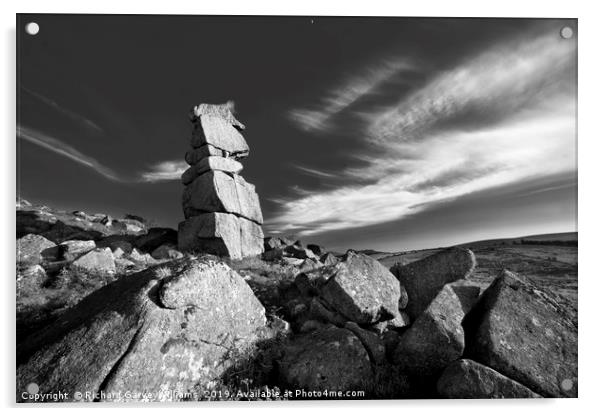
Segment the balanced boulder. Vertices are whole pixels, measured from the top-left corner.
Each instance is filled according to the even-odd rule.
[[[182,176],[182,183],[186,185],[182,199],[182,204],[185,220],[179,224],[178,247],[181,251],[202,251],[216,255],[238,258],[261,254],[264,250],[262,226],[263,219],[258,196],[253,185],[248,183],[239,174],[243,165],[238,161],[249,155],[249,147],[240,132],[245,127],[233,117],[230,104],[219,105],[201,104],[193,108],[191,115],[193,130],[191,143],[192,149],[188,151],[185,159],[191,166]]]
[[[204,115],[200,115],[197,120],[193,120],[193,132],[191,140],[191,147],[196,148],[209,144],[239,158],[246,157],[249,153],[249,148],[244,138],[236,128],[227,121],[218,116]]]

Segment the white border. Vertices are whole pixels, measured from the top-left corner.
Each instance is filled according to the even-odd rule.
[[[580,364],[579,399],[531,401],[419,401],[270,403],[214,403],[176,409],[177,413],[189,411],[199,414],[213,411],[239,414],[272,412],[303,415],[320,410],[362,414],[374,407],[380,413],[411,414],[415,412],[451,415],[475,412],[490,415],[530,412],[562,415],[584,413],[600,407],[597,401],[600,370],[601,320],[600,300],[602,275],[598,260],[602,251],[600,221],[600,183],[602,179],[601,165],[602,117],[600,78],[602,71],[600,56],[602,19],[595,2],[559,1],[545,1],[507,0],[494,2],[457,0],[451,1],[349,1],[305,0],[293,2],[258,0],[222,1],[180,0],[142,1],[106,0],[95,2],[56,0],[51,1],[31,0],[21,2],[4,0],[0,5],[3,30],[2,78],[3,92],[0,124],[5,133],[1,155],[4,169],[1,182],[3,199],[1,263],[5,271],[2,277],[3,311],[5,333],[2,344],[2,372],[0,391],[3,406],[11,406],[14,395],[14,287],[11,280],[14,276],[15,124],[15,13],[110,13],[133,14],[230,14],[400,16],[537,17],[567,17],[579,19],[579,235],[580,242],[579,327]],[[83,411],[73,407],[46,406],[37,411],[52,415]],[[85,408],[85,413],[128,412],[128,408],[117,409],[97,406]],[[154,406],[142,410],[145,414],[166,413],[165,406]]]

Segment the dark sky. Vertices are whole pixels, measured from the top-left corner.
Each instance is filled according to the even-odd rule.
[[[303,240],[320,242],[333,249],[358,248],[393,250],[433,247],[481,239],[576,230],[576,81],[577,25],[575,20],[172,16],[22,15],[18,16],[18,193],[28,200],[70,210],[140,215],[172,228],[183,219],[180,202],[183,185],[178,181],[192,128],[186,116],[191,106],[200,102],[219,103],[234,99],[238,118],[248,127],[244,134],[252,155],[244,161],[243,176],[257,187],[264,213],[266,234],[298,234]],[[23,33],[26,22],[37,21],[41,30],[35,37]],[[566,25],[573,29],[573,38],[563,40],[559,30]]]

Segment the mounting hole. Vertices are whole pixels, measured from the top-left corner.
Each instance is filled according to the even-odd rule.
[[[26,33],[30,35],[35,35],[39,32],[40,28],[38,24],[34,22],[31,22],[26,24],[25,29]]]
[[[566,26],[562,28],[560,32],[561,37],[565,39],[569,39],[573,37],[574,33],[572,28],[568,26]]]

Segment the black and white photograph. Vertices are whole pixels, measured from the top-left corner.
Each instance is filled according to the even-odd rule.
[[[136,403],[143,407],[157,402],[499,399],[578,398],[578,259],[577,66],[579,27],[577,18],[334,16],[319,15],[99,14],[16,14],[16,220],[15,341],[16,391],[7,393],[21,406],[55,403]]]

